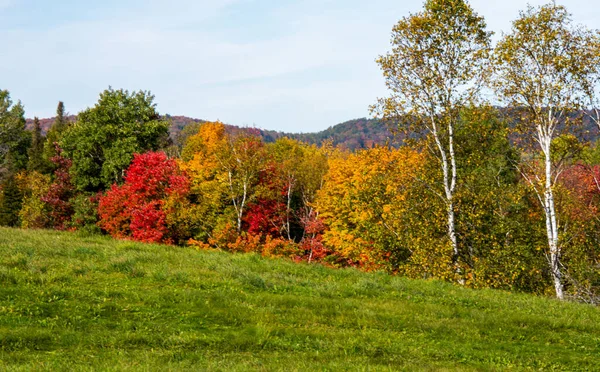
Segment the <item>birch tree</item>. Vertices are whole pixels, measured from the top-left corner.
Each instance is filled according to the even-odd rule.
[[[459,262],[460,252],[457,239],[455,194],[460,178],[457,172],[455,150],[460,144],[455,142],[455,128],[458,123],[461,109],[478,101],[480,91],[489,75],[490,32],[486,31],[486,24],[483,18],[476,14],[465,0],[426,0],[423,11],[401,19],[393,28],[391,41],[392,51],[376,59],[383,72],[387,87],[392,92],[390,97],[379,100],[373,108],[383,119],[398,121],[399,129],[410,137],[426,137],[431,140],[430,150],[439,161],[441,176],[436,193],[445,203],[447,215],[447,233],[453,256],[452,260],[456,273],[460,274]]]
[[[257,135],[243,133],[235,137],[229,137],[228,141],[226,146],[216,153],[217,160],[221,168],[226,175],[226,181],[229,191],[229,197],[235,210],[236,218],[236,228],[238,235],[242,230],[242,224],[248,204],[254,197],[254,189],[258,181],[260,174],[265,168],[266,149],[264,144]]]
[[[564,7],[553,4],[548,4],[537,8],[529,7],[513,23],[511,33],[503,37],[496,47],[495,56],[496,73],[492,84],[500,98],[508,105],[520,109],[519,123],[524,134],[533,139],[541,151],[543,160],[543,174],[521,171],[535,191],[543,209],[545,217],[550,270],[557,298],[564,299],[563,268],[561,264],[562,244],[560,237],[560,221],[556,208],[554,187],[561,170],[553,164],[552,141],[573,122],[575,112],[581,109],[586,97],[585,81],[592,76],[590,67],[596,62],[595,53],[590,53],[590,49],[598,46],[598,36],[580,26],[573,25],[569,14]]]

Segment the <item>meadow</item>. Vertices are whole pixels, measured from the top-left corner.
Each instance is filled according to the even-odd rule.
[[[490,290],[473,290],[438,281],[411,280],[382,273],[366,273],[353,269],[332,269],[319,265],[264,258],[256,254],[238,254],[114,240],[107,237],[50,231],[0,228],[0,369],[5,370],[312,370],[570,370],[596,370],[600,362],[600,311],[597,307],[522,294]]]

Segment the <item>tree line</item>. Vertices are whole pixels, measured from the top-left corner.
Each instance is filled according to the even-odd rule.
[[[373,112],[397,131],[398,143],[351,152],[326,141],[319,146],[284,137],[266,144],[254,130],[232,131],[220,122],[198,122],[191,133],[174,142],[168,135],[169,122],[157,112],[151,93],[109,89],[101,93],[96,105],[78,114],[75,123],[65,120],[65,106],[59,102],[55,123],[44,137],[36,119],[32,131],[26,130],[22,103],[13,104],[8,91],[0,91],[0,225],[107,233],[118,238],[260,254],[337,266],[352,266],[367,270],[382,270],[415,278],[438,278],[467,286],[516,290],[598,303],[600,286],[600,148],[573,135],[573,129],[588,119],[600,124],[597,93],[600,73],[600,33],[573,24],[565,8],[554,4],[527,8],[513,23],[513,29],[494,46],[484,20],[463,0],[427,0],[422,11],[401,19],[392,31],[391,51],[377,59],[391,94],[372,105]],[[507,117],[487,99],[493,91],[495,103],[501,102],[513,113]]]

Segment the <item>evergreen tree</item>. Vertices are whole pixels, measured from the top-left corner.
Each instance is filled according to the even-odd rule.
[[[46,136],[43,153],[43,157],[45,161],[51,165],[51,163],[51,159],[57,155],[56,150],[55,144],[59,142],[61,138],[63,133],[67,128],[69,123],[65,115],[65,109],[63,101],[59,101],[56,112],[56,116],[53,124],[49,130]],[[49,173],[53,170],[51,166],[48,169]]]
[[[0,90],[0,180],[5,180],[13,174],[26,168],[28,160],[27,152],[30,146],[31,136],[25,128],[26,123],[22,104],[19,102],[13,106],[8,90]]]
[[[25,119],[23,105],[19,102],[13,106],[9,92],[5,90],[0,90],[0,225],[17,226],[19,219],[18,215],[20,210],[23,197],[16,182],[15,175],[20,171],[26,169],[28,160],[27,152],[30,146],[31,140],[30,132],[26,131],[25,127],[26,123]]]
[[[18,186],[16,179],[14,175],[11,175],[4,180],[0,186],[0,226],[6,226],[15,227],[19,225],[19,213],[22,204],[23,196]]]
[[[44,137],[42,136],[40,124],[39,120],[36,116],[34,119],[34,126],[32,134],[31,146],[28,151],[29,159],[27,169],[30,171],[36,171],[40,173],[45,173],[49,170],[49,166],[43,157],[44,145]]]

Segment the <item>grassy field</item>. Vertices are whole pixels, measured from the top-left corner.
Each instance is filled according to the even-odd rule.
[[[296,264],[282,260],[268,260],[256,255],[235,255],[219,252],[200,252],[187,248],[150,245],[56,232],[0,229],[0,370],[235,370],[503,370],[507,369],[560,370],[600,370],[600,309],[589,306],[490,290],[470,290],[435,281],[414,281],[382,274],[368,274],[353,270],[333,270],[316,265]]]

